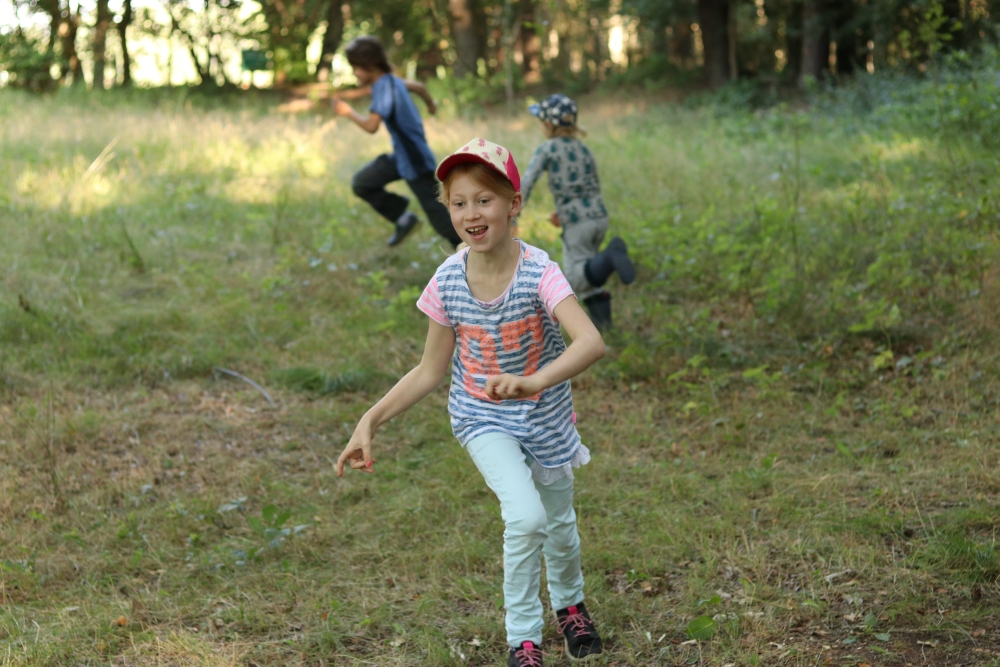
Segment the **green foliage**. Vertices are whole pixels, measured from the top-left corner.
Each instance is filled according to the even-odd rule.
[[[57,62],[52,55],[47,53],[41,41],[19,30],[8,30],[0,27],[0,71],[7,75],[6,85],[14,88],[25,89],[35,93],[51,91],[57,84],[49,72]]]
[[[275,373],[275,380],[294,390],[316,393],[320,395],[337,394],[345,392],[365,391],[374,389],[384,383],[384,378],[381,374],[362,369],[350,370],[337,374],[330,374],[326,372],[308,368],[289,368]]]
[[[994,583],[1000,576],[1000,555],[998,551],[995,537],[970,534],[966,527],[959,525],[950,525],[934,531],[918,554],[917,559],[931,567],[948,569],[970,583]]]
[[[703,615],[692,620],[688,625],[686,629],[687,635],[692,639],[702,641],[706,641],[712,639],[718,630],[718,626],[715,620],[711,616]]]
[[[921,59],[931,59],[949,42],[953,40],[953,34],[962,29],[962,22],[946,15],[941,2],[931,1],[923,10],[915,8],[914,16],[911,20],[912,28],[903,28],[896,36],[899,48],[908,58]]]

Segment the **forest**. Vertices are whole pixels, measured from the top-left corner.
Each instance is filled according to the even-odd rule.
[[[970,52],[995,39],[996,0],[506,0],[498,3],[487,0],[268,0],[173,0],[139,5],[130,0],[3,0],[10,5],[0,29],[0,74],[3,85],[41,91],[61,86],[85,86],[96,89],[133,85],[137,52],[153,55],[142,85],[184,84],[210,88],[246,85],[242,69],[265,70],[268,85],[281,88],[312,82],[350,83],[350,74],[336,56],[344,41],[360,34],[376,34],[388,48],[391,60],[401,71],[420,79],[448,77],[464,94],[479,98],[510,97],[528,87],[559,87],[576,94],[604,85],[704,86],[714,90],[736,81],[773,91],[888,69],[922,73],[941,53]]]

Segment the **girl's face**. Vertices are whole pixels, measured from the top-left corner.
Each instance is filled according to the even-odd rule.
[[[486,253],[510,241],[510,222],[521,209],[521,194],[517,192],[511,200],[502,196],[478,183],[466,174],[457,174],[450,184],[448,206],[454,228],[464,242],[475,252]]]

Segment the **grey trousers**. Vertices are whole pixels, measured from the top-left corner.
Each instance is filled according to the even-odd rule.
[[[571,223],[564,223],[562,232],[563,250],[562,270],[579,301],[602,292],[603,288],[595,287],[588,282],[584,270],[588,261],[598,253],[609,226],[608,218],[600,218]]]

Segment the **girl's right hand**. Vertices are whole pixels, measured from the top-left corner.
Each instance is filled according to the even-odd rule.
[[[372,429],[363,418],[356,428],[351,439],[338,459],[336,470],[338,477],[343,477],[345,463],[349,462],[351,468],[372,474],[374,461],[371,454],[371,443],[374,433]]]

